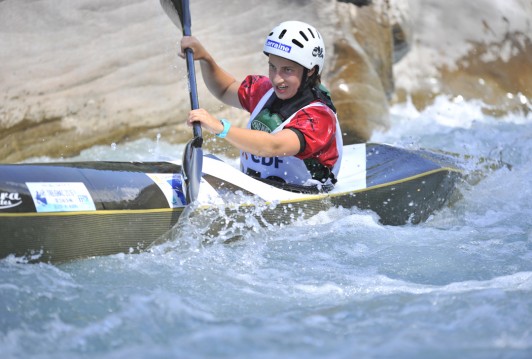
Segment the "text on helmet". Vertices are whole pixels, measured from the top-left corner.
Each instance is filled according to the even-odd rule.
[[[284,44],[271,40],[267,40],[266,45],[267,47],[271,47],[275,49],[277,49],[284,52],[290,53],[291,49],[291,46]]]

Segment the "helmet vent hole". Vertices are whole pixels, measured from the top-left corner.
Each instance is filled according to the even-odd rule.
[[[279,39],[282,39],[283,38],[287,31],[285,28],[284,31],[283,29],[279,36]]]
[[[304,48],[304,45],[302,43],[295,39],[292,39],[292,43],[293,43],[299,47],[302,48]]]
[[[300,33],[300,34],[305,40],[306,41],[308,42],[309,41],[307,36],[306,35],[303,31],[298,32]]]
[[[313,32],[309,27],[308,29],[309,33],[311,34],[312,38],[315,38],[315,36]]]
[[[272,36],[273,34],[273,32],[270,32],[268,36]]]

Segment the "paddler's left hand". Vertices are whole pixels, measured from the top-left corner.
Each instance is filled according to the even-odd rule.
[[[222,132],[224,128],[223,124],[216,118],[210,114],[210,113],[203,109],[191,110],[188,117],[187,122],[188,126],[192,126],[193,122],[200,122],[201,126],[208,131],[214,134],[218,134]]]

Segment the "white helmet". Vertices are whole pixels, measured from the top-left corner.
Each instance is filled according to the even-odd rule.
[[[297,21],[287,21],[278,25],[271,31],[266,40],[263,50],[266,55],[272,54],[295,62],[310,70],[317,65],[319,68],[317,73],[321,74],[324,65],[325,49],[324,42],[319,32],[312,26],[303,22]]]

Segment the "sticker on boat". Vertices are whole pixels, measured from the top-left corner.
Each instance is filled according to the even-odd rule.
[[[36,208],[36,212],[60,212],[83,211],[95,211],[96,209],[92,198],[84,183],[80,182],[25,182],[28,188]]]
[[[22,200],[19,193],[17,192],[0,192],[0,210],[5,209],[16,207],[21,204],[22,204]]]
[[[185,196],[183,190],[183,179],[181,174],[177,173],[147,173],[146,175],[151,178],[154,183],[160,188],[168,202],[170,208],[183,207],[186,203]]]

